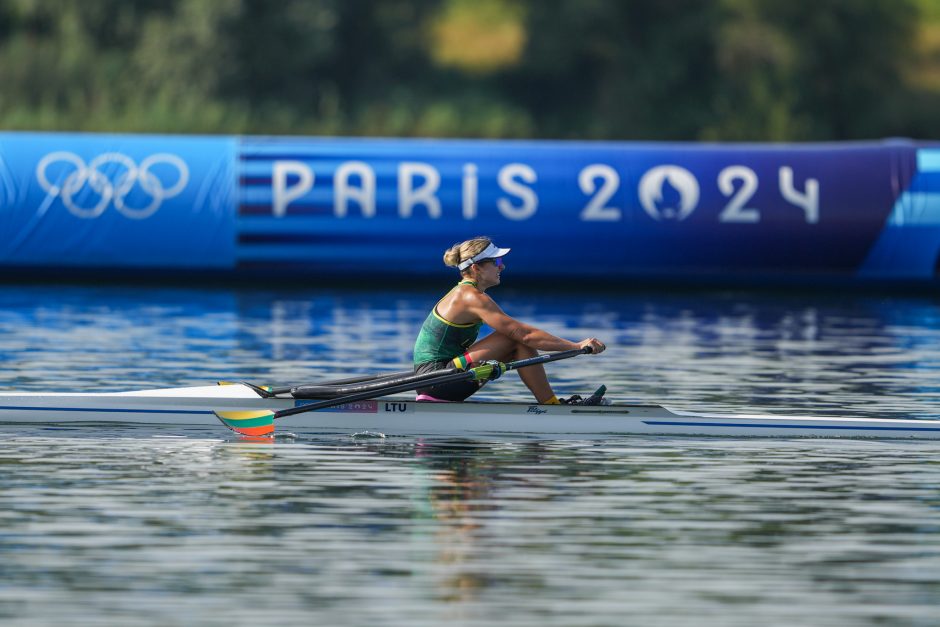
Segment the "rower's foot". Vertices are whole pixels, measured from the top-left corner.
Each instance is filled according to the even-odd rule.
[[[579,395],[575,394],[567,399],[560,399],[561,404],[574,405],[609,405],[611,402],[603,397],[606,392],[606,386],[601,385],[589,398],[583,398]]]

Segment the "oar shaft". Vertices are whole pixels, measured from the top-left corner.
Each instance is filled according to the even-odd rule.
[[[289,394],[297,399],[316,399],[326,397],[333,397],[384,388],[385,385],[390,385],[411,382],[421,382],[453,371],[453,369],[445,369],[415,375],[412,370],[376,375],[364,375],[312,384],[300,384],[267,388],[262,388],[243,382],[243,384],[248,385],[264,396],[271,397]],[[534,363],[526,364],[526,360],[519,360],[515,365],[507,364],[507,370],[516,369],[566,358],[587,352],[580,349],[569,350],[537,356]]]
[[[399,385],[409,383],[423,383],[428,386],[429,381],[439,384],[436,380],[440,376],[457,372],[454,368],[446,368],[441,370],[416,374],[412,372],[403,372],[371,377],[366,377],[330,382],[321,384],[299,385],[286,390],[296,399],[330,399],[342,396],[385,389],[388,386]],[[507,370],[523,368],[529,365],[534,365],[571,357],[583,353],[581,349],[537,356],[532,364],[525,360],[521,360],[507,365]],[[339,384],[347,382],[352,384],[361,383],[360,385],[344,386]]]
[[[404,378],[400,383],[394,384],[387,383],[375,386],[370,389],[340,397],[315,402],[292,408],[285,409],[274,413],[274,418],[280,418],[301,413],[323,409],[349,403],[421,388],[478,378],[476,368],[472,368],[467,371],[427,373]],[[529,358],[506,363],[504,368],[508,371],[569,358],[592,352],[589,347],[544,354]]]
[[[395,385],[388,385],[380,386],[359,392],[331,399],[327,399],[275,412],[275,419],[309,411],[314,411],[348,403],[354,402],[416,389],[428,385],[436,385],[472,379],[475,374],[472,370],[468,370],[435,377],[426,378],[420,381],[411,380]]]
[[[412,373],[412,371],[401,371],[392,373],[363,375],[341,379],[327,381],[315,384],[295,384],[270,388],[267,392],[272,396],[291,393],[296,389],[302,389],[318,387],[325,387],[334,388],[358,383],[375,382],[383,381],[406,376]]]
[[[293,388],[289,391],[293,397],[299,399],[311,399],[322,398],[326,395],[332,397],[363,392],[370,392],[383,389],[387,386],[398,385],[409,383],[420,383],[428,380],[432,380],[442,375],[457,372],[452,368],[430,372],[417,374],[413,372],[405,373],[397,373],[393,376],[388,376],[352,387],[341,387],[325,385],[306,385]]]
[[[584,354],[592,353],[594,351],[589,347],[575,349],[545,354],[530,358],[507,363],[506,370],[514,370],[534,365],[542,364],[573,357]]]

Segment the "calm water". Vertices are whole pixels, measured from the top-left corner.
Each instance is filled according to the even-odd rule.
[[[0,425],[0,621],[13,625],[440,625],[917,625],[940,625],[940,449],[936,443],[632,437],[603,442],[518,442],[296,437],[269,445],[236,441],[223,428],[50,428]],[[940,418],[940,300],[932,298],[701,293],[604,295],[523,293],[502,289],[493,293],[508,312],[566,337],[599,336],[611,347],[607,353],[548,366],[560,394],[589,391],[602,381],[616,400],[667,403],[678,408],[876,416]],[[397,293],[0,287],[0,385],[7,389],[113,390],[237,379],[271,382],[312,381],[347,373],[399,370],[406,364],[413,337],[436,293]],[[489,386],[488,398],[526,398],[515,375]]]

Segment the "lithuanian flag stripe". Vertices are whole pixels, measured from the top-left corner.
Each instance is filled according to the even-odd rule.
[[[254,427],[231,427],[236,433],[247,436],[263,436],[274,433],[275,429],[273,422],[269,425]]]
[[[215,412],[216,414],[224,424],[234,431],[247,435],[263,435],[274,431],[274,416],[273,412],[266,410],[250,410],[240,411],[234,410],[230,411]]]

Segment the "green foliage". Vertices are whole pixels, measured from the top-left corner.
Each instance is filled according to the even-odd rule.
[[[891,136],[936,137],[940,129],[940,10],[933,0],[713,0],[281,0],[0,0],[0,129],[213,133],[760,141],[839,140]]]

